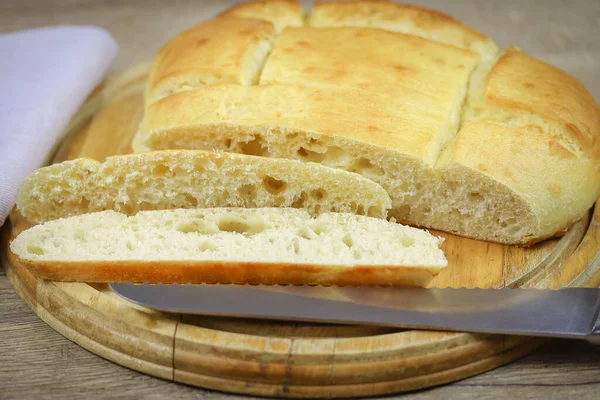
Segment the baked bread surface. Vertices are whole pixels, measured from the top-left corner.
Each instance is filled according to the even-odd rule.
[[[315,3],[307,15],[294,1],[265,1],[240,5],[171,39],[155,58],[144,115],[134,146],[135,151],[166,149],[209,149],[314,162],[362,174],[380,184],[389,194],[393,203],[389,215],[406,224],[432,228],[482,240],[527,245],[561,233],[585,214],[600,194],[600,112],[597,102],[575,78],[514,48],[501,49],[488,37],[436,11],[384,1],[359,1]],[[196,34],[210,29],[220,52],[196,44]],[[173,68],[164,61],[166,53],[174,66],[182,61],[177,80],[187,82],[183,86],[160,78]],[[240,19],[253,26],[243,41],[219,39],[240,33]],[[225,54],[237,54],[240,61],[251,55],[252,62],[232,63],[220,70]],[[234,75],[226,76],[229,67],[237,68]]]

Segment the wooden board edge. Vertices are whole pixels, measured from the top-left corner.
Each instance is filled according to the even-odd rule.
[[[561,268],[561,265],[574,255],[588,233],[589,225],[593,217],[593,208],[588,210],[585,216],[577,222],[560,238],[551,252],[531,269],[516,279],[509,281],[505,281],[504,287],[519,288],[533,287],[541,282],[546,277]],[[509,251],[510,247],[506,246],[505,252]]]
[[[38,280],[36,313],[56,323],[61,322],[57,325],[60,330],[73,335],[77,332],[77,343],[81,342],[82,346],[91,346],[96,343],[95,348],[101,349],[105,354],[122,354],[133,360],[137,359],[143,365],[154,365],[172,370],[173,362],[173,339],[177,326],[178,321],[169,321],[168,325],[173,325],[167,333],[155,331],[149,327],[140,328],[125,321],[118,316],[104,314],[102,310],[95,309],[84,301],[73,296],[65,290],[61,290],[54,282]],[[89,290],[97,297],[101,294],[96,290]],[[98,300],[89,299],[90,303]],[[81,285],[76,283],[70,285]]]
[[[571,279],[567,286],[580,287],[600,287],[600,198],[595,205],[594,212],[588,226],[586,234],[580,245],[576,250],[574,255],[568,261],[568,269],[584,267]]]
[[[438,386],[473,376],[490,370],[513,361],[526,355],[548,341],[544,339],[532,339],[518,346],[498,354],[467,364],[451,369],[411,378],[368,384],[316,386],[302,385],[293,385],[284,380],[276,384],[233,380],[192,373],[174,369],[174,380],[178,382],[225,392],[276,398],[354,398],[399,393]]]
[[[163,379],[169,380],[173,380],[173,368],[171,367],[136,358],[126,353],[116,350],[90,338],[75,330],[56,317],[42,306],[38,306],[35,310],[37,315],[46,323],[60,334],[89,351],[103,358],[127,368]]]
[[[504,352],[511,348],[518,347],[532,338],[493,335],[484,340],[468,342],[451,348],[437,348],[432,351],[407,357],[385,358],[378,360],[365,360],[360,354],[356,354],[354,359],[336,359],[335,340],[332,347],[324,350],[322,356],[316,360],[290,351],[278,359],[263,359],[258,355],[241,352],[235,356],[228,357],[220,353],[218,349],[198,351],[194,348],[188,351],[175,347],[174,364],[175,370],[188,374],[208,376],[225,379],[234,376],[243,381],[275,384],[284,381],[294,385],[328,385],[335,381],[335,385],[348,384],[371,384],[377,382],[404,379],[426,374],[430,374],[453,368]]]

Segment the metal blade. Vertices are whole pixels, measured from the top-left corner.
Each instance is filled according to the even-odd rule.
[[[112,289],[127,300],[146,307],[167,312],[266,319],[288,320],[360,325],[377,325],[410,328],[504,334],[574,338],[586,339],[594,333],[598,333],[597,321],[600,310],[600,289],[584,288],[572,288],[556,290],[514,289],[464,289],[357,287],[284,286],[194,285],[163,285],[111,284]]]

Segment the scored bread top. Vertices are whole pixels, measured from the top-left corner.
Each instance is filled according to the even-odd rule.
[[[416,35],[432,40],[450,44],[478,51],[482,48],[494,44],[485,35],[444,14],[417,6],[377,0],[364,0],[360,1],[347,1],[315,2],[307,25],[318,27],[348,26],[365,27],[374,27]]]
[[[44,221],[97,211],[113,210],[132,215],[142,210],[218,207],[292,207],[305,209],[312,214],[329,211],[348,212],[384,218],[391,204],[388,194],[376,183],[357,174],[333,169],[314,163],[307,164],[291,160],[277,160],[229,153],[172,150],[109,157],[102,163],[85,157],[52,165],[37,170],[24,180],[17,197],[17,209],[31,222],[39,223]]]
[[[582,217],[600,194],[600,107],[582,85],[567,74],[512,47],[501,51],[489,37],[435,11],[384,1],[317,2],[305,19],[300,8],[287,1],[250,2],[190,29],[201,31],[218,20],[243,17],[269,24],[279,15],[266,51],[257,56],[250,83],[215,78],[211,83],[196,80],[185,86],[172,86],[159,97],[148,96],[144,116],[134,143],[134,151],[176,148],[211,149],[317,162],[333,167],[360,173],[382,185],[393,201],[390,215],[406,223],[438,229],[480,239],[526,244],[563,232],[570,224]],[[180,34],[164,46],[176,60],[178,51],[186,57],[192,54],[209,68],[214,59]],[[526,171],[516,161],[533,151]],[[160,52],[153,65],[157,71],[163,70]],[[149,92],[157,84],[152,76],[148,82]],[[227,53],[236,44],[223,43]],[[181,75],[193,77],[193,71]]]
[[[395,150],[434,163],[447,134],[446,119],[441,111],[413,108],[384,95],[371,96],[352,88],[343,89],[317,88],[298,85],[274,85],[265,87],[219,84],[204,86],[196,90],[181,92],[163,99],[150,105],[141,126],[141,130],[161,132],[153,136],[144,144],[152,148],[169,148],[173,142],[177,147],[205,149],[213,148],[212,138],[216,130],[234,132],[244,129],[244,134],[250,136],[252,127],[281,131],[285,133],[286,141],[297,132],[314,133],[333,136],[344,131],[344,137],[368,145]],[[259,144],[253,148],[251,139],[238,138],[247,154],[265,155],[266,143]],[[212,132],[203,131],[203,135],[192,135],[194,128],[211,125]],[[281,138],[274,136],[266,139],[276,146]],[[305,146],[304,151],[319,154],[319,149]],[[402,117],[409,113],[415,118],[411,122]],[[350,101],[359,96],[363,103]],[[407,133],[404,137],[396,134],[399,130]],[[225,148],[225,137],[218,148]],[[182,115],[182,109],[191,111]]]
[[[581,83],[561,70],[533,58],[514,48],[509,48],[501,56],[490,74],[481,114],[476,119],[508,125],[548,125],[546,130],[550,141],[554,140],[578,156],[588,157],[597,161],[600,160],[600,115],[598,104]]]
[[[343,100],[342,107],[355,103],[360,108],[371,102],[378,108],[388,108],[391,117],[397,120],[387,136],[374,131],[361,138],[369,143],[374,136],[387,140],[400,138],[402,150],[421,157],[433,165],[442,147],[450,140],[457,128],[460,117],[459,111],[464,97],[469,76],[477,65],[478,57],[471,51],[424,39],[416,36],[376,29],[351,28],[287,28],[277,39],[261,75],[259,86],[276,85],[297,85],[303,87],[329,88]],[[389,119],[371,114],[364,119],[377,128]],[[358,89],[360,93],[344,95],[342,89]],[[312,101],[326,103],[317,98]],[[331,123],[335,123],[335,118],[329,118]],[[352,129],[345,129],[349,136]]]
[[[257,83],[263,60],[270,50],[275,32],[273,25],[265,21],[231,17],[233,18],[217,18],[187,30],[178,35],[178,40],[160,49],[150,71],[149,82],[146,92],[146,101],[151,102],[178,91],[219,82],[229,82],[247,86]],[[199,52],[203,57],[198,57]]]
[[[296,0],[266,0],[264,1],[255,1],[251,3],[240,3],[227,10],[220,14],[220,16],[246,18],[267,20],[272,23],[278,32],[287,26],[303,26],[305,17],[303,8]]]

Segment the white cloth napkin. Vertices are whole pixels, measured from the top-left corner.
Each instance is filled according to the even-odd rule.
[[[0,34],[0,225],[2,225],[14,205],[17,189],[25,177],[35,169],[41,167],[48,158],[61,134],[82,103],[104,76],[117,55],[118,47],[112,36],[106,30],[93,26],[57,26]]]

